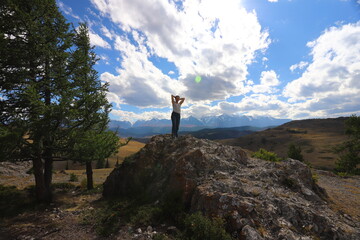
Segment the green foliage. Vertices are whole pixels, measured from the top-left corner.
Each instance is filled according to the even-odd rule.
[[[336,173],[338,176],[346,178],[347,177],[351,176],[352,174],[345,172],[336,172]]]
[[[139,226],[147,226],[153,224],[159,223],[159,219],[161,218],[162,214],[162,210],[161,208],[150,205],[143,205],[138,208],[134,215],[131,216],[130,221],[133,225]]]
[[[105,163],[104,159],[98,159],[96,162],[96,169],[100,169],[104,168]]]
[[[261,148],[258,151],[253,153],[252,156],[252,157],[262,159],[268,161],[275,162],[279,162],[281,160],[276,154],[276,153],[266,151],[265,149]]]
[[[360,169],[357,167],[360,163],[360,116],[353,115],[346,120],[345,124],[346,128],[345,133],[349,136],[349,140],[339,145],[334,148],[334,152],[339,154],[339,158],[336,164],[337,164],[336,171],[339,172],[343,172],[351,174],[360,174]]]
[[[1,24],[0,35],[0,96],[0,160],[33,160],[38,200],[43,201],[51,201],[51,188],[52,162],[54,157],[68,157],[69,151],[74,145],[74,137],[81,135],[88,130],[104,131],[109,120],[108,116],[110,105],[107,100],[106,95],[108,84],[102,84],[94,68],[97,58],[90,44],[87,25],[81,24],[75,31],[59,11],[55,0],[4,0],[0,5],[0,20]]]
[[[315,183],[317,183],[319,179],[319,178],[318,174],[314,172],[312,175],[312,178]]]
[[[69,181],[72,182],[77,182],[78,180],[78,176],[76,174],[72,173],[71,172]]]
[[[33,203],[24,190],[19,190],[14,186],[6,186],[0,185],[0,218],[13,216],[16,215],[21,212],[32,207]]]
[[[225,231],[224,226],[224,221],[219,218],[215,218],[211,219],[204,216],[198,212],[190,215],[187,215],[184,221],[184,231],[182,239],[191,240],[202,240],[206,239],[207,240],[232,240],[231,236]]]
[[[302,153],[301,155],[301,151],[302,151],[300,146],[297,146],[293,144],[290,144],[289,149],[288,147],[288,152],[287,154],[289,158],[295,159],[303,162],[304,160]]]

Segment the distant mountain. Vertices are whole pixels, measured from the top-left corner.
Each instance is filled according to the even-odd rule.
[[[235,115],[222,114],[224,115],[204,117],[200,119],[191,116],[187,118],[182,118],[180,124],[180,131],[189,132],[196,131],[207,128],[229,128],[247,126],[262,128],[280,125],[290,121],[290,119],[277,119],[270,117],[262,116],[256,117],[241,115]],[[171,119],[159,119],[156,118],[148,120],[138,120],[132,126],[130,122],[124,121],[118,121],[112,120],[109,125],[110,129],[114,130],[118,129],[120,136],[125,137],[131,136],[134,137],[142,137],[151,136],[159,134],[170,133],[172,125]]]
[[[109,123],[109,128],[112,129],[121,128],[125,129],[133,127],[132,126],[131,122],[127,121],[121,121],[115,120],[111,120]]]
[[[145,120],[139,120],[134,123],[132,127],[167,127],[172,125],[171,120],[169,119],[161,119],[153,118],[155,119]]]
[[[234,127],[243,126],[266,127],[271,126],[277,126],[285,123],[291,121],[290,119],[276,119],[271,117],[263,116],[254,117],[250,116],[243,115],[241,116],[237,115],[233,115],[223,114],[223,115],[207,117],[202,118],[201,120],[204,124],[205,125],[209,127],[222,128]]]

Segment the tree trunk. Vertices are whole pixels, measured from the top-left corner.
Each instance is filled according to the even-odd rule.
[[[86,163],[86,167],[87,181],[87,188],[88,190],[93,189],[93,176],[92,165],[91,161],[87,161]]]
[[[37,157],[33,158],[33,167],[35,179],[35,186],[36,198],[38,202],[46,202],[46,190],[44,178],[43,169],[43,164],[41,159],[41,155],[39,154]]]
[[[52,119],[51,108],[49,108],[51,104],[51,92],[49,72],[50,70],[49,56],[46,56],[45,63],[45,74],[44,78],[45,84],[45,104],[48,108],[45,113],[45,118],[47,119],[47,123],[45,127],[47,131],[46,131],[44,143],[44,158],[45,162],[44,167],[44,176],[46,195],[47,201],[50,202],[52,201],[52,192],[51,188],[53,163],[51,146],[52,144],[50,132],[50,129],[52,129],[50,119]]]
[[[47,200],[47,202],[51,202],[52,200],[52,191],[51,186],[52,178],[53,160],[51,154],[51,152],[48,148],[44,153],[45,164],[44,165],[44,174],[45,192]]]

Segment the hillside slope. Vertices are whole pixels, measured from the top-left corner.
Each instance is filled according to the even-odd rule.
[[[346,140],[347,137],[344,133],[344,121],[348,118],[340,117],[342,118],[318,119],[298,120],[289,122],[277,127],[237,138],[231,139],[220,140],[221,143],[234,146],[241,146],[241,147],[252,151],[256,151],[260,148],[265,148],[266,150],[275,152],[281,157],[287,157],[288,146],[292,143],[296,145],[301,146],[303,155],[305,160],[310,162],[314,167],[329,170],[334,168],[337,155],[331,152],[332,147]]]

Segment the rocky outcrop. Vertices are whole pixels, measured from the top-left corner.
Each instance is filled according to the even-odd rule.
[[[32,162],[30,161],[21,161],[19,162],[0,162],[0,175],[5,176],[11,176],[24,177],[28,176],[27,170],[28,171],[30,170],[32,166]]]
[[[189,136],[183,136],[175,140],[167,135],[160,135],[152,138],[146,146],[113,171],[104,183],[103,197],[109,197],[140,196],[145,197],[150,201],[165,201],[170,194],[179,193],[181,203],[185,206],[186,210],[191,212],[200,211],[209,216],[218,216],[226,220],[228,230],[239,239],[285,239],[289,240],[296,239],[360,239],[359,225],[352,220],[332,211],[326,201],[326,193],[313,181],[310,169],[304,164],[296,160],[288,159],[279,163],[269,162],[258,159],[249,158],[241,148],[223,145],[209,140],[202,140]]]

